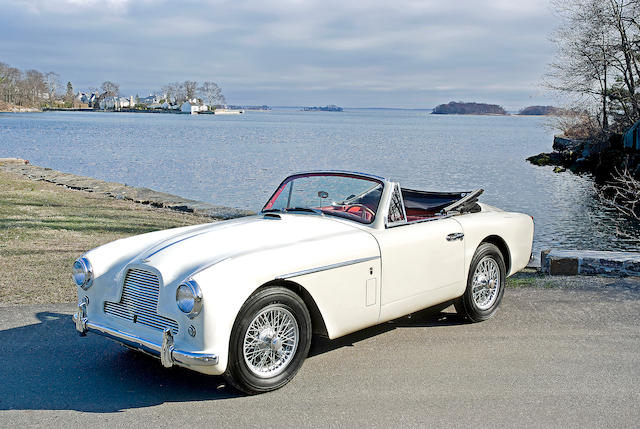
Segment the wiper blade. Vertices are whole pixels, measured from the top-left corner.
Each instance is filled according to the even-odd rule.
[[[280,209],[276,209],[272,208],[270,209],[264,209],[260,212],[263,213],[278,212],[282,212],[282,210]]]
[[[284,209],[285,211],[286,212],[295,211],[299,211],[310,212],[318,214],[322,214],[322,212],[320,210],[308,208],[309,207],[293,207]]]

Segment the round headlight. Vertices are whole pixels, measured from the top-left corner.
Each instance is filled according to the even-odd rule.
[[[199,314],[202,308],[202,294],[199,286],[194,280],[190,280],[179,285],[176,292],[176,302],[178,307],[182,312],[186,313],[189,318],[193,318]]]
[[[78,259],[74,262],[72,275],[74,281],[76,285],[86,290],[90,288],[92,284],[93,278],[93,273],[91,265],[87,258],[83,257]]]

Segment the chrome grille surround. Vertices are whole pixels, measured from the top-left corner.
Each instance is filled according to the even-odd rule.
[[[160,282],[157,275],[148,271],[136,268],[132,268],[127,271],[123,285],[122,295],[119,303],[105,301],[104,306],[104,312],[107,314],[162,331],[168,327],[174,335],[178,333],[178,325],[176,321],[157,314],[157,310]]]

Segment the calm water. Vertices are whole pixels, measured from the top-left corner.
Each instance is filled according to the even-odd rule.
[[[404,186],[430,190],[470,190],[480,187],[486,190],[481,201],[509,210],[521,211],[534,216],[536,225],[535,250],[546,247],[612,250],[637,249],[640,236],[640,228],[600,204],[595,198],[590,178],[565,173],[555,174],[550,167],[534,167],[524,161],[527,156],[551,149],[553,132],[543,127],[545,119],[532,117],[466,116],[431,115],[423,111],[358,109],[338,113],[297,111],[293,109],[279,109],[268,112],[251,112],[236,116],[61,112],[36,114],[0,114],[0,157],[16,157],[28,159],[35,164],[73,173],[155,189],[217,204],[259,210],[283,177],[297,171],[315,169],[344,169],[374,173],[399,181]]]

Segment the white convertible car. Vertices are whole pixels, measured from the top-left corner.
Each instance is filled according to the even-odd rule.
[[[446,193],[402,189],[399,184],[376,176],[353,172],[325,171],[296,174],[285,179],[258,215],[220,222],[158,231],[115,241],[89,251],[74,263],[73,278],[78,287],[78,308],[74,318],[76,329],[83,335],[88,331],[107,336],[131,348],[159,357],[164,366],[180,365],[205,374],[222,375],[235,387],[249,394],[275,390],[293,379],[308,353],[313,332],[331,339],[438,304],[451,302],[462,317],[474,323],[493,316],[504,293],[505,278],[526,266],[530,258],[534,226],[531,216],[501,210],[476,202],[482,191]]]

